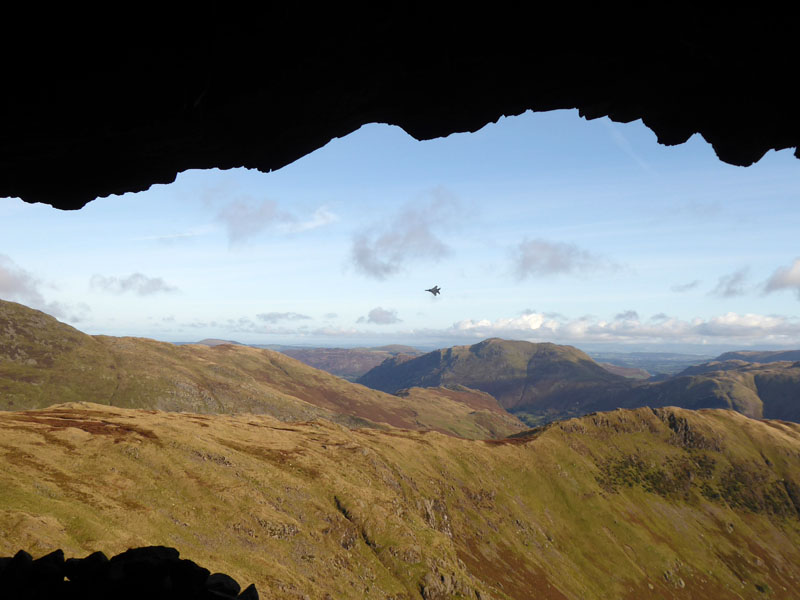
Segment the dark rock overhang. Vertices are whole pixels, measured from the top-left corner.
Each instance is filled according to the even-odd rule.
[[[369,122],[396,124],[419,140],[478,129],[504,115],[575,107],[588,119],[606,116],[623,123],[641,118],[664,145],[680,144],[700,132],[724,162],[747,167],[770,151],[800,146],[800,120],[795,92],[797,41],[791,17],[751,8],[673,10],[649,8],[634,15],[595,9],[583,13],[574,8],[521,11],[507,3],[493,2],[478,11],[374,7],[368,12],[279,7],[244,14],[227,5],[197,4],[185,14],[148,13],[132,4],[130,13],[96,26],[59,25],[57,15],[47,30],[30,26],[15,28],[1,42],[4,90],[0,98],[0,196],[47,203],[62,209],[77,209],[99,196],[144,190],[155,183],[169,183],[186,169],[247,167],[267,171],[277,169]]]

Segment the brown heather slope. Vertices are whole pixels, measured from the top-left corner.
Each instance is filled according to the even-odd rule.
[[[521,421],[502,408],[494,397],[488,394],[462,386],[454,386],[450,388],[441,387],[431,388],[411,388],[407,390],[400,390],[396,395],[416,408],[417,412],[423,413],[418,427],[407,427],[413,429],[422,428],[420,423],[424,422],[426,428],[471,439],[504,438],[528,429]]]
[[[242,412],[268,414],[289,421],[322,417],[348,425],[371,426],[385,423],[396,427],[416,429],[432,428],[447,433],[480,438],[509,435],[525,428],[510,415],[479,414],[456,398],[439,393],[431,393],[424,399],[396,397],[355,384],[303,364],[278,352],[235,345],[175,345],[142,338],[122,338],[86,335],[46,314],[15,303],[0,301],[0,410],[39,408],[70,401],[87,401],[115,406],[206,413],[233,413]]]
[[[110,556],[133,546],[160,544],[177,547],[183,557],[257,585],[262,598],[291,599],[439,599],[443,598],[520,599],[797,599],[800,572],[800,425],[748,419],[734,412],[641,409],[592,415],[551,425],[512,440],[485,442],[412,431],[350,430],[326,421],[288,424],[263,415],[206,415],[125,409],[81,403],[34,411],[0,413],[0,556],[24,548],[38,557],[58,547],[75,557],[100,549]]]

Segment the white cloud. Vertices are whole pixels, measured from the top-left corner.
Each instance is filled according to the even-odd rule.
[[[781,267],[776,270],[766,283],[764,289],[765,293],[770,293],[776,291],[789,289],[797,292],[800,299],[800,258],[798,258],[788,267]]]
[[[461,219],[458,202],[451,194],[440,188],[431,192],[428,202],[408,204],[387,223],[376,224],[353,235],[351,251],[351,261],[358,271],[370,277],[384,279],[400,272],[407,262],[418,260],[439,260],[450,253],[448,246],[438,237],[437,230],[450,228]]]
[[[92,309],[84,303],[73,304],[54,301],[47,302],[39,289],[45,284],[30,272],[20,267],[12,260],[8,256],[0,254],[0,298],[20,303],[47,313],[55,317],[67,320],[74,323],[84,320]]]
[[[606,270],[614,270],[619,267],[610,261],[580,248],[573,244],[560,242],[553,242],[542,239],[525,239],[512,249],[512,258],[515,272],[518,278],[522,279],[533,276],[543,276],[561,274],[581,273]]]
[[[44,298],[39,290],[41,282],[37,279],[29,272],[16,265],[10,258],[4,255],[0,255],[0,296],[6,299],[18,301],[25,304],[33,306],[41,306],[45,304]]]
[[[384,309],[380,307],[376,307],[370,311],[366,317],[362,316],[357,321],[357,323],[370,323],[382,325],[394,324],[401,322],[397,315],[397,311],[392,309]]]
[[[111,276],[109,277],[97,274],[93,275],[90,280],[90,288],[97,290],[104,291],[115,294],[122,294],[130,292],[142,296],[147,296],[160,293],[169,293],[177,291],[177,288],[168,284],[161,277],[149,277],[139,273],[134,273],[126,277],[120,278]]]

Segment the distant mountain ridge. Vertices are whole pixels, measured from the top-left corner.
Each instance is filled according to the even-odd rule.
[[[457,384],[480,390],[494,396],[503,407],[513,413],[533,414],[553,418],[567,414],[579,414],[584,404],[597,394],[611,395],[628,389],[630,380],[606,370],[577,348],[547,343],[535,344],[523,341],[513,341],[491,338],[471,346],[460,346],[434,351],[413,359],[399,358],[389,359],[357,380],[359,383],[390,393],[413,386],[428,387]]]
[[[762,363],[792,361],[800,361],[800,350],[781,350],[779,351],[737,351],[724,353],[716,358],[715,361],[722,362],[732,360],[740,360],[753,363]]]
[[[471,346],[461,346],[435,351],[413,359],[389,359],[359,379],[364,385],[392,393],[405,387],[460,384],[492,394],[504,408],[532,425],[592,412],[625,408],[678,406],[691,409],[720,408],[735,410],[753,418],[772,418],[800,422],[800,362],[775,362],[762,364],[733,360],[707,363],[690,367],[677,375],[658,381],[638,381],[609,373],[587,355],[576,348],[546,343],[538,344],[493,338]]]
[[[389,358],[400,356],[414,357],[423,354],[418,350],[410,346],[398,345],[389,345],[380,347],[368,348],[281,348],[279,351],[308,365],[328,372],[354,382],[359,377]]]

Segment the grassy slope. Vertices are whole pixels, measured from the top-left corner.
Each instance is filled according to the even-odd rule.
[[[100,549],[109,554],[146,543],[176,546],[185,557],[257,585],[264,598],[380,598],[419,598],[423,588],[429,597],[510,598],[794,598],[800,576],[800,425],[758,421],[727,411],[639,410],[598,414],[556,424],[510,442],[471,441],[429,433],[346,429],[325,421],[288,425],[266,416],[177,414],[76,404],[23,413],[0,413],[0,532],[0,556],[24,548],[39,556],[59,546],[72,556]]]
[[[455,386],[451,388],[438,387],[434,388],[412,388],[408,390],[401,390],[397,395],[404,400],[410,402],[421,416],[420,423],[424,422],[428,428],[470,439],[503,438],[527,429],[523,423],[500,406],[496,399],[489,394],[461,386]]]
[[[300,420],[323,417],[350,425],[388,424],[404,428],[430,428],[482,438],[513,433],[524,428],[511,416],[477,414],[457,398],[438,393],[400,398],[351,383],[273,351],[233,345],[176,345],[145,339],[86,335],[45,314],[14,303],[0,301],[0,410],[39,408],[62,402],[85,401],[124,407],[212,413],[247,412],[269,414],[284,420]]]

